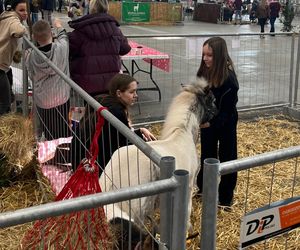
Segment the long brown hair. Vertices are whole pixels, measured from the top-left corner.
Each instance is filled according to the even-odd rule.
[[[208,45],[212,49],[213,55],[213,62],[210,68],[207,67],[204,61],[203,54],[200,66],[197,73],[197,77],[204,77],[208,82],[212,86],[217,87],[221,86],[226,79],[229,75],[229,69],[235,73],[233,63],[228,53],[226,42],[223,38],[219,37],[212,37],[204,42],[203,46]]]
[[[126,106],[122,104],[117,96],[117,90],[123,92],[127,90],[131,82],[136,81],[136,79],[129,75],[125,74],[120,74],[118,73],[110,80],[109,85],[109,94],[103,94],[95,96],[94,99],[102,105],[108,107],[111,105],[118,104],[122,105],[127,116],[129,124],[131,123],[131,119]],[[84,117],[80,122],[81,135],[87,138],[92,137],[91,133],[94,133],[95,129],[96,119],[97,119],[95,110],[90,106],[86,103],[85,109],[85,113]]]
[[[118,96],[117,95],[117,90],[121,90],[119,91],[124,92],[129,88],[130,83],[131,83],[137,80],[131,76],[127,74],[124,74],[118,73],[110,80],[109,85],[109,94],[114,97]]]

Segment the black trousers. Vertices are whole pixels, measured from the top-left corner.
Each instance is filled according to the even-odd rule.
[[[71,133],[69,127],[69,113],[70,103],[69,101],[59,106],[52,108],[48,109],[44,109],[37,106],[38,116],[40,121],[40,125],[41,133],[43,132],[47,140],[52,140],[60,138],[63,138],[71,136]],[[67,144],[62,144],[58,150],[57,148],[54,159],[51,160],[47,163],[56,165],[59,164],[65,164],[70,162],[70,154],[68,148],[71,146]]]
[[[2,70],[0,70],[0,90],[1,88],[0,95],[0,115],[10,112],[11,100],[11,88],[10,84],[9,79],[6,72]]]
[[[197,178],[197,184],[200,192],[202,192],[203,178],[203,170],[204,160],[207,158],[216,158],[223,162],[237,159],[237,134],[236,130],[237,124],[237,119],[233,119],[228,124],[219,128],[214,128],[212,127],[201,129],[201,168]],[[232,201],[233,197],[233,193],[236,185],[237,179],[237,173],[234,173],[221,176],[221,181],[219,185],[219,203],[223,205],[229,205]]]
[[[68,125],[69,116],[69,112],[70,104],[68,100],[67,102],[59,106],[53,108],[47,109],[45,109],[38,107],[37,108],[39,115],[41,127],[41,132],[44,132],[44,134],[47,140],[51,140],[70,136],[69,123]]]
[[[264,27],[267,20],[267,18],[258,18],[258,22],[260,25],[261,31],[259,32],[264,33]]]

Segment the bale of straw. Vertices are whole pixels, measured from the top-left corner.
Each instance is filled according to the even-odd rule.
[[[33,131],[32,122],[30,119],[17,114],[10,113],[6,115],[0,116],[0,180],[9,179],[19,175],[28,168],[32,168],[33,163],[32,162],[34,154],[35,143],[35,139]]]

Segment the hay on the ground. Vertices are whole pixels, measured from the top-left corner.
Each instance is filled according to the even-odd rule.
[[[243,171],[238,174],[238,180],[231,212],[220,209],[218,212],[217,225],[217,249],[222,250],[233,250],[238,249],[240,233],[240,227],[241,219],[245,213],[268,204],[269,200],[272,202],[300,195],[300,182],[299,159],[297,164],[296,159],[289,160],[261,167],[255,168],[249,171]],[[275,117],[258,119],[254,121],[245,122],[241,121],[238,124],[238,157],[242,158],[262,153],[293,146],[300,145],[300,122],[283,116],[277,116]],[[300,249],[300,229],[296,229],[285,235],[276,237],[249,247],[248,249],[262,249],[279,250],[284,249],[293,250]],[[201,232],[202,201],[195,196],[193,200],[192,223],[194,232]],[[200,236],[187,241],[187,249],[195,250],[199,248]],[[161,125],[155,125],[151,127],[152,131],[159,137]],[[201,152],[200,145],[198,145],[199,153]],[[272,179],[273,183],[271,188]]]
[[[280,200],[290,197],[293,191],[294,196],[300,195],[299,168],[294,179],[296,164],[295,160],[289,160],[283,162],[269,165],[249,171],[243,171],[239,173],[237,186],[235,191],[234,202],[231,213],[220,209],[218,214],[217,237],[217,249],[224,250],[233,250],[238,249],[240,230],[240,219],[246,213],[269,202],[270,182],[273,177],[273,183],[271,201]],[[238,127],[238,152],[239,158],[288,147],[300,144],[300,126],[299,121],[294,121],[288,120],[284,117],[278,117],[267,119],[258,119],[257,121],[239,122]],[[18,182],[15,187],[8,190],[4,188],[0,189],[1,210],[0,212],[12,210],[33,205],[39,203],[43,194],[35,180],[34,184],[23,184],[21,189]],[[279,236],[269,240],[265,243],[261,243],[248,248],[251,249],[266,249],[277,250],[286,249],[293,250],[299,248],[300,230],[296,229],[284,236]],[[18,249],[19,244],[25,232],[31,225],[23,225],[15,227],[0,230],[0,249]],[[201,201],[194,197],[193,204],[192,221],[194,232],[201,232]],[[187,248],[194,250],[199,249],[200,236],[188,241]],[[160,135],[161,125],[155,125],[150,128],[157,136]],[[295,179],[295,189],[291,191],[291,184]],[[248,191],[248,199],[245,198]]]

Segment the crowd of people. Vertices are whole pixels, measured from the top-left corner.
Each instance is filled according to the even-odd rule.
[[[271,1],[263,0],[252,0],[254,1],[246,0],[245,1],[239,0],[225,0],[222,5],[223,15],[223,22],[229,22],[235,24],[242,24],[242,17],[247,15],[250,22],[253,23],[258,23],[261,27],[266,24],[267,19],[271,20],[270,21],[271,27],[270,32],[275,32],[274,24],[276,20],[279,16],[279,12],[281,11],[281,6],[278,0],[269,0]],[[261,28],[261,32],[263,33],[265,29]]]
[[[131,49],[126,38],[122,33],[116,20],[107,13],[109,6],[107,0],[91,0],[89,4],[89,14],[70,22],[73,31],[69,33],[65,31],[60,21],[56,19],[52,22],[50,13],[44,12],[44,20],[39,20],[34,23],[32,29],[33,38],[40,52],[93,97],[103,105],[125,125],[146,141],[156,140],[155,136],[146,128],[133,129],[130,120],[129,107],[133,105],[137,98],[137,80],[129,75],[121,73],[121,61],[120,56],[128,53]],[[220,37],[213,37],[204,42],[201,62],[195,77],[204,77],[208,82],[210,88],[215,96],[218,113],[212,120],[204,124],[199,124],[201,131],[201,167],[205,159],[211,157],[219,158],[220,162],[237,159],[237,137],[236,133],[238,117],[236,106],[238,99],[238,92],[239,86],[233,63],[228,53],[225,40]],[[70,88],[34,50],[30,48],[25,52],[25,63],[34,86],[34,99],[41,124],[41,128],[46,140],[50,140],[69,136],[71,133],[68,124],[70,104]],[[26,29],[23,23],[27,18],[28,14],[25,0],[11,0],[11,11],[4,11],[0,16],[0,53],[0,82],[2,90],[0,96],[0,107],[1,115],[10,112],[10,83],[7,76],[19,39],[25,34]],[[100,164],[103,168],[108,162],[113,152],[122,146],[128,145],[127,139],[116,130],[107,124],[104,124],[103,133],[98,143],[103,145],[99,154]],[[237,173],[222,176],[219,188],[219,205],[224,206],[231,206],[233,202],[233,194],[237,179]],[[82,134],[91,133],[87,140],[83,142],[88,149],[95,129],[90,123],[88,129],[84,126],[78,126]],[[70,159],[75,168],[85,155],[77,154]],[[201,168],[197,182],[200,194],[202,191],[203,173]],[[70,149],[75,151],[79,143],[75,143],[77,139],[84,140],[78,137],[73,140],[75,144]],[[57,37],[53,40],[52,25],[57,31]]]

